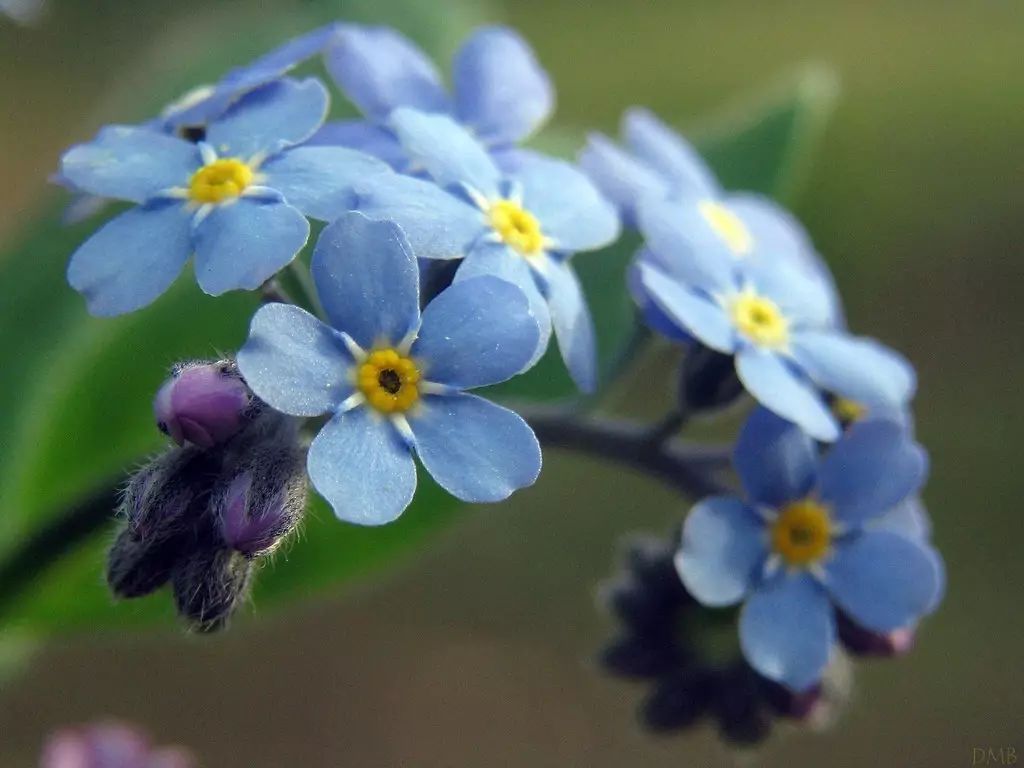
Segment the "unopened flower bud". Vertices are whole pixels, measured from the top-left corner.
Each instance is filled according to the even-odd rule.
[[[41,768],[189,768],[194,765],[194,759],[186,752],[178,748],[152,749],[146,736],[133,726],[117,723],[102,723],[81,728],[62,729],[49,737],[44,747],[40,763]]]
[[[223,538],[227,546],[250,558],[268,555],[301,521],[305,505],[307,487],[303,451],[291,446],[275,446],[254,451],[245,458],[245,467],[227,485],[213,502],[215,513],[219,519]]]
[[[154,412],[159,428],[181,446],[187,442],[202,448],[210,448],[226,441],[241,429],[250,414],[253,396],[232,361],[189,364],[177,367],[172,376],[161,386],[154,400]]]
[[[844,614],[839,613],[837,622],[839,638],[845,647],[854,655],[865,656],[890,657],[904,655],[912,649],[915,638],[915,631],[913,627],[904,627],[885,633],[874,632],[861,627]]]
[[[699,344],[692,344],[687,349],[682,365],[679,383],[679,401],[684,412],[697,412],[723,408],[733,403],[743,393],[744,389],[737,376],[733,357],[718,352]]]
[[[172,580],[175,602],[179,615],[186,620],[193,631],[201,633],[212,633],[224,628],[235,611],[247,598],[253,566],[250,560],[232,551],[223,549],[204,549],[195,552],[179,563],[172,575]]]
[[[822,703],[823,689],[821,684],[815,685],[804,691],[795,692],[778,683],[765,680],[765,697],[778,713],[784,717],[802,721],[809,719]]]

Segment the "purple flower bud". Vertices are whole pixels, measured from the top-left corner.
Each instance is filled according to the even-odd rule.
[[[214,363],[200,363],[177,368],[173,376],[161,386],[154,400],[154,412],[160,429],[181,446],[187,441],[201,448],[208,448],[226,441],[238,432],[244,424],[252,401],[252,394],[240,376],[233,362],[223,361]]]
[[[823,687],[820,683],[802,692],[794,692],[774,682],[766,681],[766,695],[768,700],[778,713],[785,717],[801,721],[809,720],[822,705],[823,697]]]
[[[891,657],[904,655],[913,648],[916,633],[914,627],[904,627],[885,633],[874,632],[866,629],[857,624],[845,614],[839,613],[837,625],[840,639],[844,645],[852,654],[863,656]]]
[[[121,723],[102,723],[76,729],[65,729],[52,734],[45,744],[40,764],[42,768],[191,768],[195,764],[193,758],[183,750],[175,748],[152,750],[146,736],[137,729]]]
[[[212,633],[224,629],[237,608],[246,600],[250,587],[253,565],[249,559],[229,550],[215,549],[197,551],[179,563],[173,572],[172,581],[175,602],[179,615],[187,621],[191,630],[200,633]]]

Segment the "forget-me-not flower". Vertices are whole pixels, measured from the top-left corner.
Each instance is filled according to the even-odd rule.
[[[836,440],[840,426],[821,391],[857,402],[908,403],[917,384],[913,369],[901,356],[872,340],[850,336],[834,326],[830,296],[822,283],[788,265],[764,260],[737,263],[711,245],[695,250],[690,248],[688,224],[672,208],[642,209],[646,245],[637,266],[644,290],[678,329],[718,352],[735,356],[736,371],[742,384],[760,403],[824,441]]]
[[[675,566],[688,590],[705,606],[726,606],[744,602],[739,621],[740,644],[747,660],[762,675],[799,691],[819,681],[836,640],[836,607],[868,631],[884,633],[910,626],[937,605],[942,592],[942,565],[938,554],[922,540],[879,527],[875,521],[914,495],[925,479],[927,455],[897,423],[872,419],[857,424],[819,460],[815,442],[799,428],[759,408],[743,427],[735,452],[735,462],[747,499],[724,496],[706,499],[694,507],[685,523]]]
[[[348,25],[338,29],[325,53],[327,68],[342,91],[367,118],[330,123],[312,140],[316,143],[333,143],[354,147],[378,156],[403,172],[414,170],[387,122],[393,110],[402,107],[449,115],[466,127],[504,166],[512,166],[519,157],[514,147],[537,130],[547,119],[554,106],[554,89],[527,42],[513,30],[498,26],[480,27],[463,44],[453,59],[452,96],[446,91],[440,73],[428,56],[404,36],[391,28]]]
[[[523,292],[508,282],[488,276],[462,281],[442,291],[420,314],[418,261],[401,229],[393,222],[372,220],[352,211],[324,229],[314,253],[311,271],[330,326],[293,305],[269,304],[253,317],[250,337],[238,354],[238,366],[256,394],[275,409],[297,416],[331,415],[311,445],[307,462],[310,480],[342,520],[373,526],[396,519],[411,501],[417,484],[413,453],[441,486],[465,502],[495,502],[536,481],[541,465],[540,447],[530,427],[515,413],[462,390],[504,381],[524,369],[536,346],[538,328]]]
[[[289,263],[306,243],[310,229],[306,216],[329,220],[345,205],[348,187],[355,177],[390,170],[376,158],[341,147],[296,147],[321,125],[328,107],[328,95],[319,80],[277,80],[250,92],[207,127],[206,141],[196,144],[139,127],[115,126],[103,128],[92,142],[74,147],[63,156],[61,172],[80,190],[105,197],[139,204],[108,222],[75,252],[68,267],[68,280],[85,298],[93,315],[117,315],[148,305],[169,287],[194,252],[196,277],[201,289],[214,296],[235,289],[255,289]]]
[[[616,212],[582,173],[567,163],[537,156],[525,161],[515,174],[503,174],[481,144],[448,116],[398,109],[389,121],[409,157],[424,170],[428,180],[399,174],[378,175],[356,185],[357,207],[375,217],[389,218],[400,224],[421,259],[464,259],[455,276],[456,282],[480,275],[495,275],[518,285],[527,296],[542,331],[532,361],[546,350],[552,326],[568,370],[579,387],[590,392],[596,385],[596,356],[593,323],[577,277],[568,258],[575,252],[596,249],[614,240],[620,230]]]

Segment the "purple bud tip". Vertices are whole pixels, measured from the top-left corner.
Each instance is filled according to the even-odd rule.
[[[172,748],[153,751],[145,735],[131,726],[118,723],[102,723],[81,728],[61,730],[53,734],[46,743],[40,764],[42,768],[151,768],[156,765],[165,768],[189,768],[194,765],[192,758],[184,751]]]
[[[230,364],[214,363],[187,367],[165,382],[158,392],[154,401],[154,412],[159,428],[180,445],[188,442],[202,448],[208,448],[226,441],[242,427],[251,397],[249,389],[237,375]]]
[[[817,709],[822,700],[822,688],[820,684],[805,691],[797,693],[789,692],[787,700],[782,708],[782,714],[787,717],[802,721],[808,720]]]
[[[870,631],[858,625],[845,615],[840,613],[838,624],[839,635],[841,640],[850,652],[862,656],[873,656],[890,657],[903,655],[909,652],[913,647],[916,633],[914,627],[906,627],[883,633]]]
[[[227,490],[221,520],[223,537],[229,547],[248,556],[254,556],[265,552],[275,546],[282,534],[282,518],[285,512],[285,500],[283,494],[276,494],[268,500],[253,499],[252,488],[253,475],[249,472],[244,472],[233,479]]]

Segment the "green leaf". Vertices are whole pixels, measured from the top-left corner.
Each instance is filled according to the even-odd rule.
[[[150,400],[168,365],[179,358],[210,356],[239,346],[256,299],[247,294],[213,300],[200,294],[189,275],[150,309],[116,320],[96,320],[86,316],[81,299],[64,284],[64,265],[70,252],[97,224],[62,229],[51,212],[20,245],[0,259],[0,278],[5,286],[18,286],[0,305],[1,349],[8,364],[0,368],[0,444],[10,447],[0,455],[0,567],[21,544],[84,497],[123,475],[138,459],[163,444],[151,421]],[[304,533],[260,573],[254,604],[262,612],[280,602],[310,597],[396,561],[467,512],[422,474],[421,488],[414,503],[397,523],[379,529],[340,525],[319,498],[312,500]],[[820,72],[810,72],[733,113],[730,121],[714,120],[698,142],[728,186],[772,193],[788,190],[821,128],[828,92]],[[167,593],[116,605],[104,590],[101,577],[108,531],[89,538],[0,608],[0,620],[38,634],[117,624],[144,624],[171,619],[172,611]],[[639,241],[629,234],[617,244],[597,253],[581,255],[576,262],[595,317],[606,370],[633,332],[633,311],[624,283],[625,268]],[[554,347],[535,370],[493,393],[509,397],[540,399],[572,396],[574,392]],[[563,131],[558,143],[568,148],[567,136],[580,135]]]

